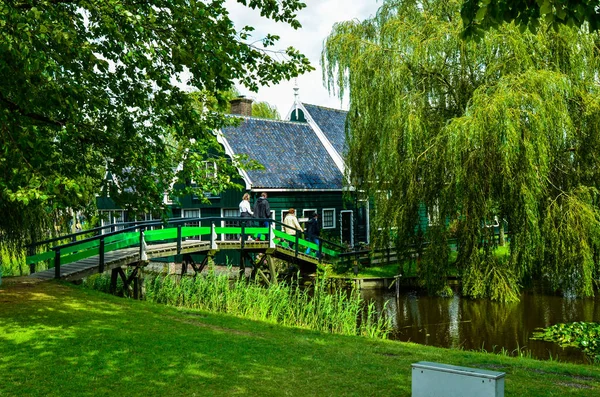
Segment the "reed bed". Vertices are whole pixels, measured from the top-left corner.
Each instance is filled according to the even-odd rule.
[[[244,279],[230,280],[226,274],[209,273],[200,277],[182,277],[170,275],[146,275],[143,282],[146,300],[167,305],[220,313],[225,313],[244,318],[344,335],[360,335],[380,339],[386,339],[392,329],[389,320],[379,313],[373,304],[367,304],[360,296],[357,290],[337,289],[331,292],[327,291],[325,279],[318,279],[311,288],[301,288],[300,286],[281,283],[267,287]],[[90,288],[108,291],[107,280],[91,280],[85,283]]]

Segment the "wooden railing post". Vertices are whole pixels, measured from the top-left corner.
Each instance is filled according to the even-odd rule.
[[[146,251],[146,245],[144,237],[144,226],[140,227],[140,261],[145,261],[148,259]]]
[[[180,223],[178,224],[177,225],[177,255],[179,255],[181,254],[182,244],[182,224]]]
[[[246,238],[245,231],[246,222],[245,221],[241,221],[241,236],[240,234],[241,242],[241,249],[244,250]],[[243,253],[243,251],[242,250],[242,255]]]
[[[322,250],[323,240],[319,238],[318,260],[320,264],[322,261]]]
[[[211,227],[210,242],[211,250],[215,250],[219,247],[217,247],[216,239],[217,235],[216,234],[214,221],[211,222]]]
[[[295,258],[299,257],[298,256],[299,244],[299,235],[300,231],[297,230],[295,236]]]
[[[55,269],[55,279],[60,279],[60,249],[55,249],[54,265]]]
[[[272,220],[268,220],[267,223],[269,229],[268,230],[269,248],[275,248],[274,235],[274,230],[275,224],[270,221]]]
[[[100,237],[99,250],[99,273],[103,273],[104,271],[105,259],[105,255],[104,250],[105,244],[104,237]]]

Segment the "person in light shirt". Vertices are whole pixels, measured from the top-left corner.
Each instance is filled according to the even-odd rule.
[[[291,236],[295,236],[298,231],[302,232],[304,231],[297,219],[295,215],[295,208],[290,208],[288,213],[283,222],[286,227],[284,227],[286,233]],[[290,248],[294,250],[295,241],[290,241]]]
[[[244,193],[242,200],[239,205],[239,212],[240,212],[239,216],[243,218],[251,218],[254,214],[252,210],[250,205],[249,200],[250,197],[248,193]],[[248,226],[248,222],[244,221],[242,221],[242,226]],[[245,234],[243,234],[241,239],[245,239]],[[248,236],[248,240],[253,241],[251,240],[253,239]]]

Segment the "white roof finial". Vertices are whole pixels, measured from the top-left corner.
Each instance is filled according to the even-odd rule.
[[[296,76],[295,81],[295,85],[293,89],[294,91],[294,103],[296,120],[298,120],[298,113],[299,97],[299,93],[298,80]]]

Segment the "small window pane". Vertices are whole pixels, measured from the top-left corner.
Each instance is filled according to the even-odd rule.
[[[323,218],[322,222],[323,228],[334,228],[335,226],[334,222],[335,216],[335,210],[333,209],[324,209],[323,212]]]

